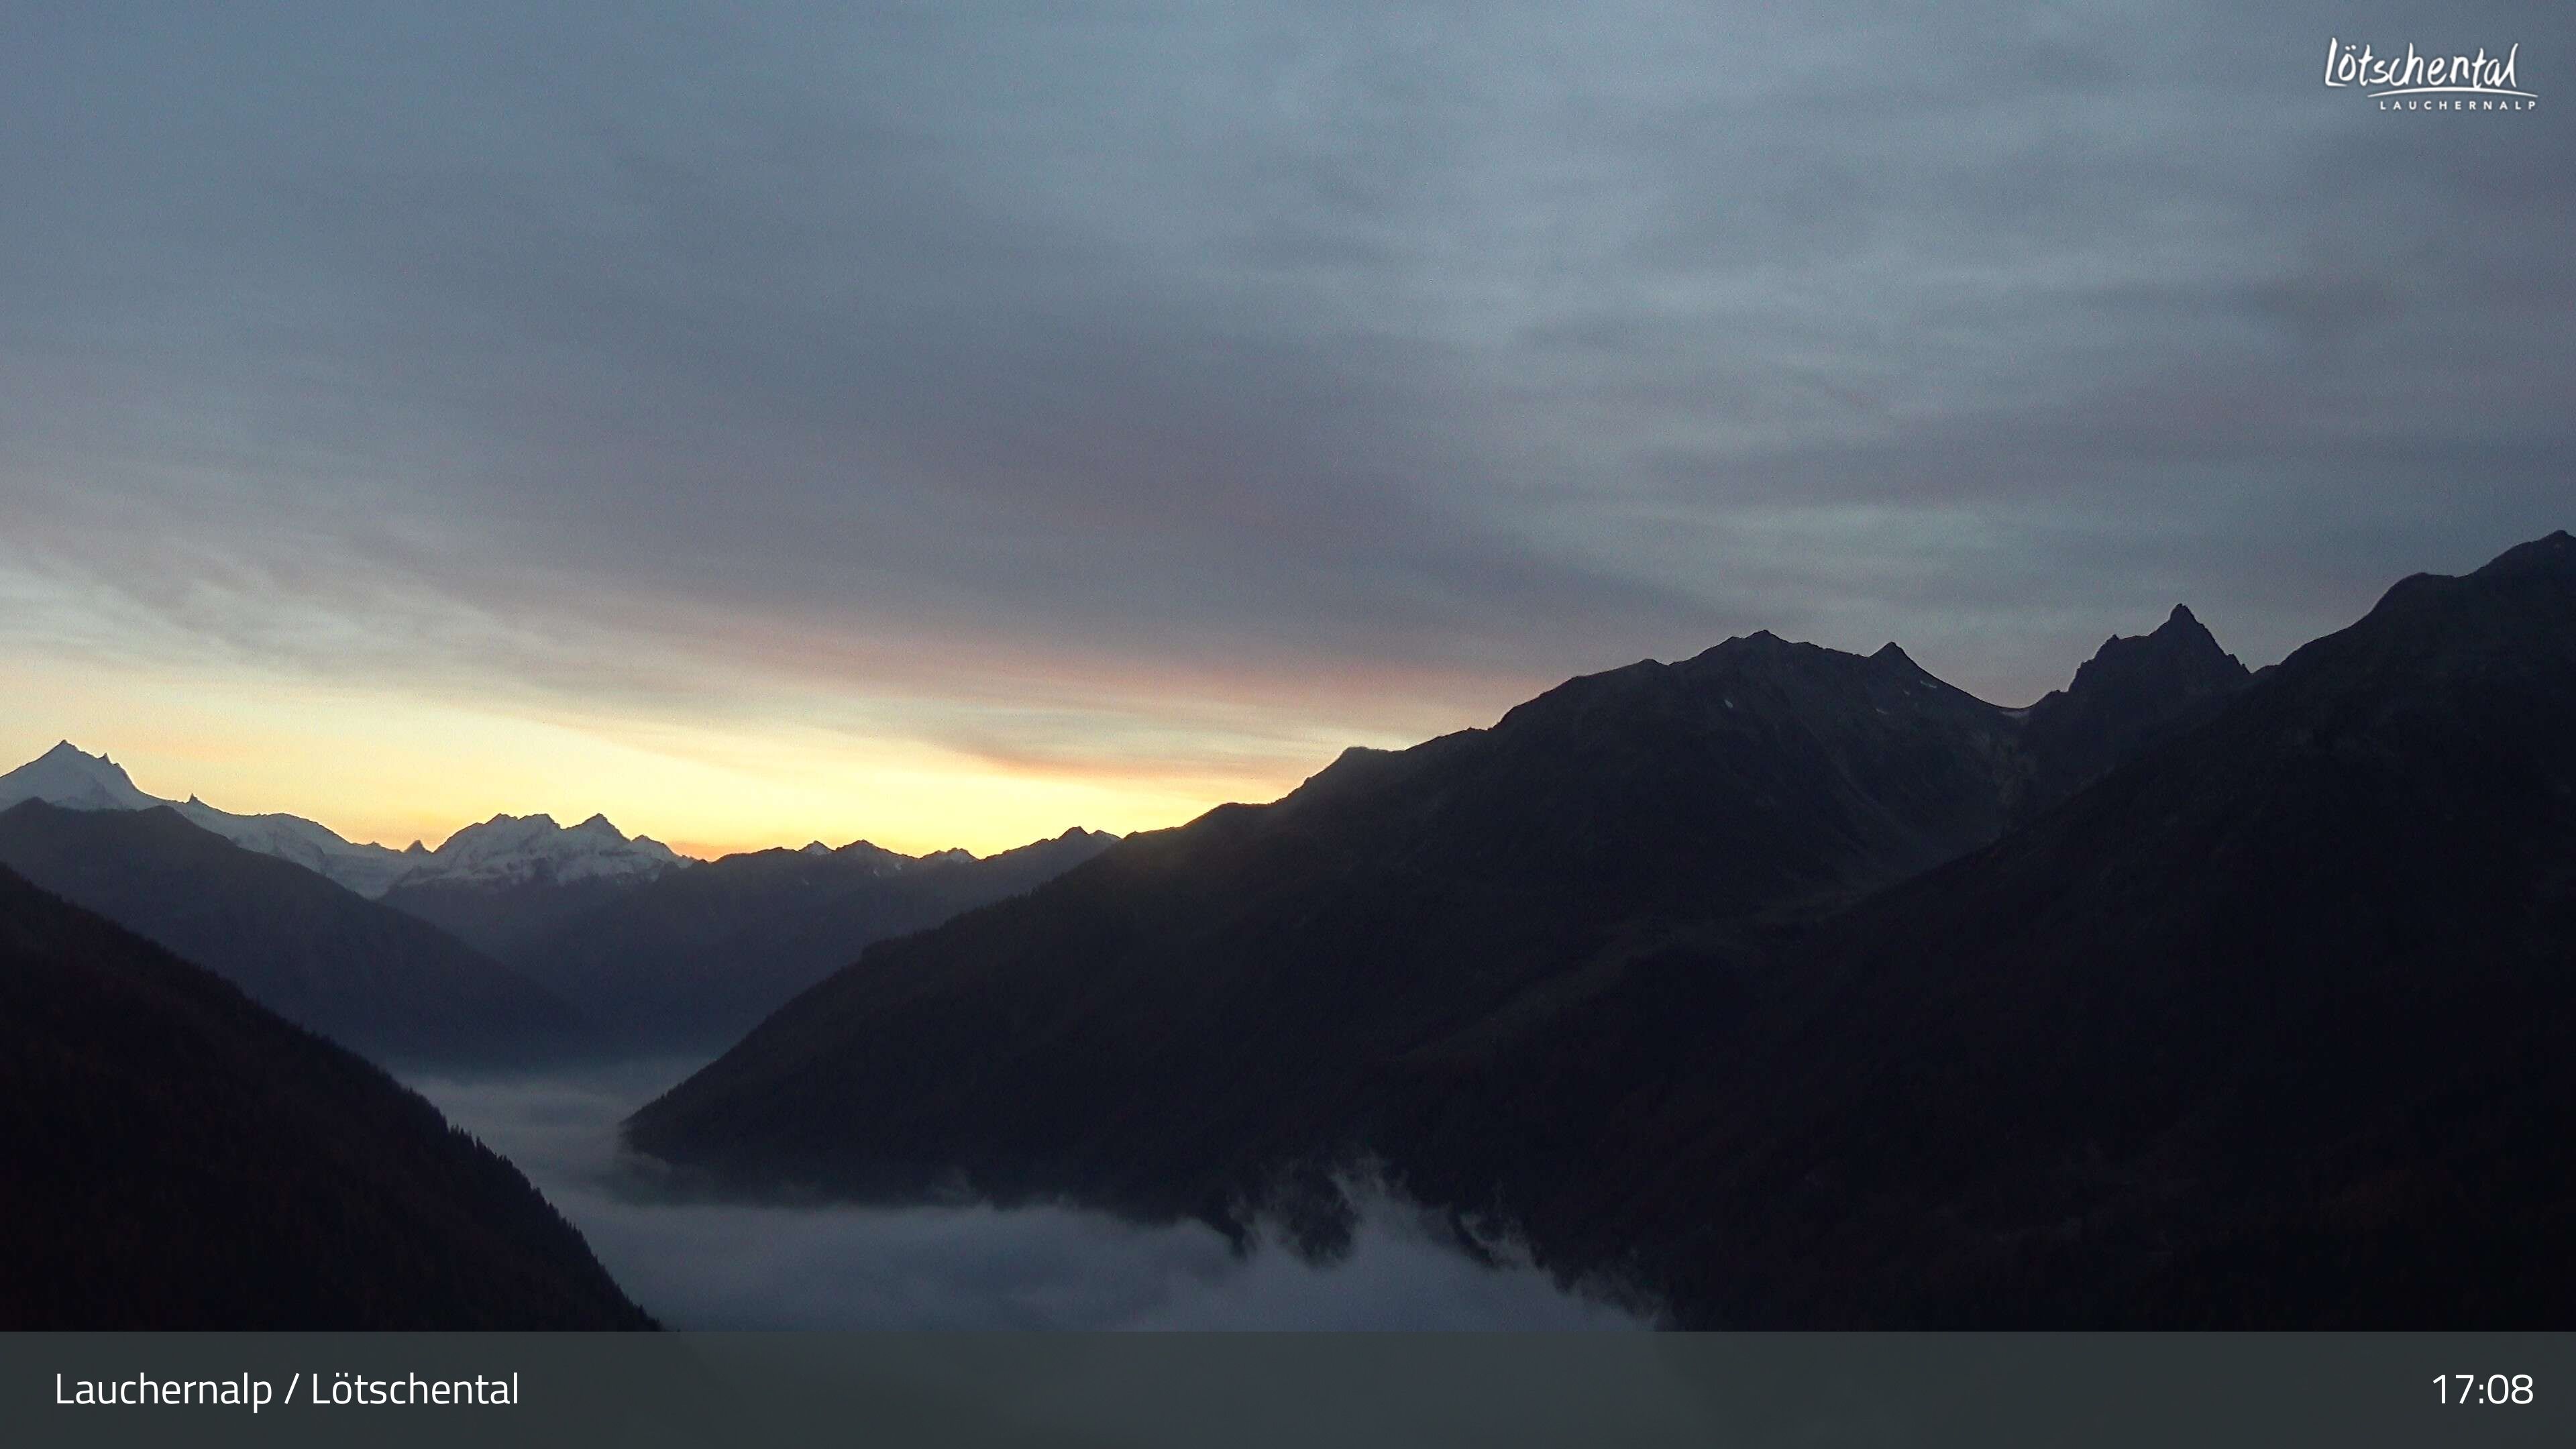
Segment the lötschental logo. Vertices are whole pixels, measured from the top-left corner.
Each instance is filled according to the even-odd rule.
[[[2410,42],[2402,55],[2376,53],[2371,46],[2329,39],[2324,70],[2326,88],[2359,88],[2384,111],[2518,111],[2536,108],[2536,94],[2519,88],[2516,71],[2518,41],[2499,56],[2480,48],[2472,54],[2420,54]]]

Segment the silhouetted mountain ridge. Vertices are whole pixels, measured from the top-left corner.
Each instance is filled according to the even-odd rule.
[[[1,1329],[620,1329],[652,1326],[603,1271],[579,1236],[519,1174],[377,1068],[262,1009],[230,984],[0,868],[0,1141]]]
[[[635,1122],[638,1143],[744,1179],[834,1177],[852,1192],[900,1194],[962,1171],[1002,1198],[1073,1190],[1140,1213],[1213,1215],[1273,1166],[1348,1136],[1386,1065],[1431,1042],[1550,1012],[1616,980],[1626,961],[1777,919],[1812,917],[1994,838],[2032,785],[2018,717],[1934,679],[1894,647],[1862,658],[1761,632],[1671,665],[1649,661],[1565,682],[1498,720],[1400,752],[1350,751],[1276,804],[1224,806],[1180,829],[1137,836],[1031,894],[880,948],[808,993]]]
[[[1233,1222],[1265,1200],[1329,1242],[1343,1207],[1319,1174],[1366,1152],[1422,1200],[1520,1225],[1552,1268],[1642,1281],[1695,1324],[2489,1325],[2564,1321],[2576,1198],[2555,1142],[2576,1109],[2576,786],[2564,740],[2576,737],[2576,548],[2556,534],[2462,579],[2408,579],[2363,620],[2249,681],[2184,610],[2143,640],[2113,640],[2064,693],[2018,717],[1949,690],[1893,649],[1867,659],[1751,635],[1675,665],[1642,664],[1560,685],[1497,723],[1394,754],[1350,752],[1275,806],[1223,808],[1182,829],[1134,838],[1035,893],[869,951],[630,1122],[637,1145],[723,1179],[895,1196],[962,1181],[999,1200],[1065,1194],[1135,1212]]]
[[[190,822],[172,808],[68,810],[32,798],[0,814],[0,861],[46,889],[100,913],[235,982],[263,1004],[298,1023],[373,1055],[418,1059],[505,1058],[558,1054],[583,1042],[579,1016],[562,998],[424,922],[359,896],[307,868],[243,848]]]
[[[2240,661],[2226,652],[2185,606],[2177,605],[2165,624],[2146,636],[2111,638],[2080,668],[2067,690],[2052,692],[2029,708],[2023,730],[2023,743],[2033,762],[2034,782],[2018,813],[2026,815],[2069,794],[2120,761],[2204,719],[2252,677]]]
[[[2463,578],[2410,578],[2353,628],[2303,647],[2215,718],[2127,765],[2000,843],[1886,892],[1806,938],[1756,953],[1671,960],[1440,1085],[1480,1119],[1381,1122],[1425,1190],[1500,1194],[1568,1266],[1647,1258],[1661,1284],[1699,1321],[1826,1325],[1860,1323],[2543,1327],[2569,1312],[2576,1169],[2557,1151],[2576,1108],[2576,758],[2576,546],[2559,533]],[[1629,1129],[1603,1151],[1581,1132],[1548,1137],[1546,1171],[1516,1170],[1503,1148],[1532,1123],[1610,1113],[1612,1098],[1582,1085],[1587,1064],[1611,1049],[1627,1056]]]

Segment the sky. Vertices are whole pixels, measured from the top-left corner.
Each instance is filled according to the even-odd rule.
[[[2005,705],[2058,686],[2106,635],[2145,632],[2183,601],[2253,665],[2351,621],[2399,576],[2460,570],[2575,520],[2576,79],[2565,11],[2528,5],[2339,5],[1205,4],[114,4],[0,8],[0,766],[71,740],[117,758],[153,793],[298,814],[397,845],[505,811],[610,819],[698,854],[818,839],[993,850],[1081,825],[1127,832],[1282,793],[1351,744],[1395,746],[1476,724],[1569,675],[1692,653],[1755,628],[1861,651],[1894,638],[1933,673]],[[2332,41],[2515,53],[2525,112],[2402,112],[2323,80]]]

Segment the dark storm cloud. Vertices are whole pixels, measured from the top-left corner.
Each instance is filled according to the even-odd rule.
[[[1927,638],[1967,684],[2032,695],[2103,632],[2148,626],[2180,594],[2258,657],[2344,621],[2397,573],[2459,566],[2564,522],[2573,357],[2564,241],[2576,216],[2559,35],[2521,9],[2000,6],[1853,13],[1665,6],[333,7],[185,14],[157,6],[20,12],[0,43],[0,486],[13,520],[0,563],[198,643],[327,670],[384,659],[549,692],[687,698],[710,662],[862,687],[1137,712],[1155,695],[1445,671],[1521,683],[1770,625],[1846,645]],[[2537,114],[2395,121],[2316,76],[2327,35],[2523,49]],[[1001,757],[1032,747],[1028,733],[944,716],[935,733]]]

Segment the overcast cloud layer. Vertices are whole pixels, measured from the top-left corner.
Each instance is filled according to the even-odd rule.
[[[2563,11],[2504,5],[1782,7],[1660,4],[382,5],[11,6],[0,33],[0,658],[220,659],[258,670],[661,719],[779,718],[1029,767],[1248,770],[1484,720],[1539,684],[1761,628],[1863,650],[1896,637],[1937,673],[2010,704],[2057,685],[2106,633],[2142,631],[2186,599],[2253,663],[2347,621],[2401,574],[2458,570],[2571,520],[2576,81]],[[2395,47],[2519,49],[2524,114],[2393,114],[2320,80],[2329,35]]]

